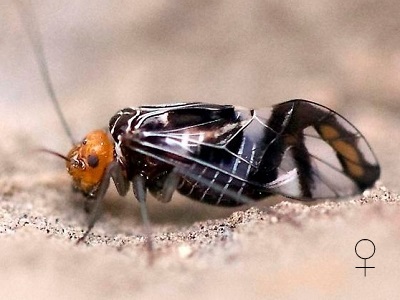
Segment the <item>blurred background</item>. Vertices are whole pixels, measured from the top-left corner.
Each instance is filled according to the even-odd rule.
[[[30,298],[107,299],[126,293],[124,299],[137,293],[163,299],[208,298],[203,295],[225,295],[219,298],[278,298],[293,294],[295,299],[344,298],[394,298],[399,276],[399,269],[393,268],[399,261],[399,214],[395,191],[399,191],[400,89],[400,0],[321,0],[185,1],[163,0],[159,1],[35,0],[32,4],[41,32],[48,65],[61,106],[77,140],[91,130],[106,126],[115,112],[126,106],[187,101],[201,101],[258,108],[295,98],[309,99],[330,107],[349,119],[366,137],[382,165],[382,187],[373,191],[362,201],[348,201],[309,207],[286,202],[274,210],[266,210],[258,217],[247,211],[220,209],[177,198],[167,205],[149,200],[153,232],[159,239],[164,254],[151,269],[143,255],[142,223],[132,194],[122,199],[111,189],[102,218],[95,225],[91,246],[77,246],[70,239],[81,235],[86,228],[88,217],[83,211],[83,204],[72,194],[64,163],[55,157],[36,151],[40,147],[66,154],[71,145],[50,102],[26,33],[14,1],[2,0],[0,5],[0,238],[1,292],[7,294],[4,299]],[[354,268],[362,263],[354,253],[355,242],[367,237],[377,243],[377,255],[366,264],[377,267],[369,271],[366,279]],[[234,220],[234,230],[216,226],[225,220]],[[187,246],[196,241],[193,257]],[[218,238],[220,229],[229,234],[227,238]]]
[[[301,1],[270,0],[266,1],[76,1],[34,1],[32,6],[37,18],[50,71],[60,103],[76,139],[83,137],[91,129],[107,126],[108,121],[115,112],[124,107],[144,104],[195,101],[232,104],[256,108],[295,98],[309,99],[331,107],[349,119],[367,138],[382,164],[384,184],[396,189],[400,165],[397,154],[400,122],[400,2],[388,0],[384,1],[307,0]],[[16,172],[35,173],[39,170],[64,170],[58,160],[34,153],[33,149],[44,147],[67,153],[70,143],[64,132],[49,100],[29,41],[13,1],[0,1],[0,92],[1,176],[8,176]]]

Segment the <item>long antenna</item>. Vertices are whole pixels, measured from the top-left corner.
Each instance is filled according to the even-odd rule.
[[[32,5],[30,1],[25,1],[26,6],[19,0],[15,0],[16,4],[20,17],[21,21],[28,36],[33,49],[35,58],[37,63],[48,94],[65,131],[69,138],[72,144],[74,145],[74,139],[70,128],[63,114],[58,100],[50,77],[47,63],[44,52],[43,47],[42,39],[38,24]]]

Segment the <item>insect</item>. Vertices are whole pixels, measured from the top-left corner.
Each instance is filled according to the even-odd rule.
[[[358,194],[372,186],[379,177],[380,169],[376,159],[366,140],[354,126],[334,111],[312,102],[304,100],[291,100],[268,108],[256,110],[232,106],[200,103],[183,103],[122,109],[111,118],[109,125],[110,138],[107,132],[97,130],[90,133],[68,153],[66,161],[68,172],[72,177],[75,185],[83,194],[101,201],[112,178],[120,195],[124,196],[129,189],[130,181],[137,200],[144,206],[146,189],[162,202],[170,201],[175,190],[192,199],[214,205],[234,206],[262,199],[272,194],[280,194],[290,198],[307,201],[324,198],[341,198]]]
[[[145,224],[149,224],[146,203],[147,190],[161,202],[169,202],[175,191],[194,200],[214,205],[235,206],[263,199],[273,194],[306,201],[328,198],[335,199],[355,195],[374,185],[380,174],[380,167],[374,154],[363,135],[346,119],[331,109],[307,100],[296,99],[277,104],[269,108],[251,109],[228,105],[211,104],[196,102],[126,108],[119,111],[109,121],[109,131],[97,130],[91,132],[80,142],[74,145],[67,156],[58,155],[65,159],[68,172],[72,178],[74,187],[87,197],[96,199],[96,205],[84,237],[88,234],[98,217],[99,207],[112,179],[120,196],[125,196],[131,186],[140,206]],[[35,52],[42,69],[45,82],[50,83],[41,47],[36,47]],[[54,105],[58,106],[58,101],[50,91]],[[64,126],[69,134],[68,125]],[[60,112],[60,118],[66,123]]]

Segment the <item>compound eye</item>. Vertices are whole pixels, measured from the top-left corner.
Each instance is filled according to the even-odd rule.
[[[99,160],[97,155],[89,155],[88,158],[88,165],[93,168],[97,167],[99,163]]]

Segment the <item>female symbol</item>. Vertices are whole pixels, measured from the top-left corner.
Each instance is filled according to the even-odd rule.
[[[376,248],[374,244],[371,240],[367,239],[362,239],[358,241],[355,246],[355,252],[356,254],[359,258],[364,260],[364,266],[362,267],[354,267],[357,268],[364,268],[364,277],[366,277],[366,269],[369,268],[376,268],[374,267],[367,267],[366,264],[366,260],[372,257],[375,253]],[[365,247],[366,247],[370,248],[372,244],[372,254],[369,256],[362,256],[358,253],[357,248],[361,243],[363,244],[362,249],[362,250],[359,249],[362,255],[365,255]],[[368,244],[370,246],[365,246]],[[369,253],[368,251],[367,253]]]

